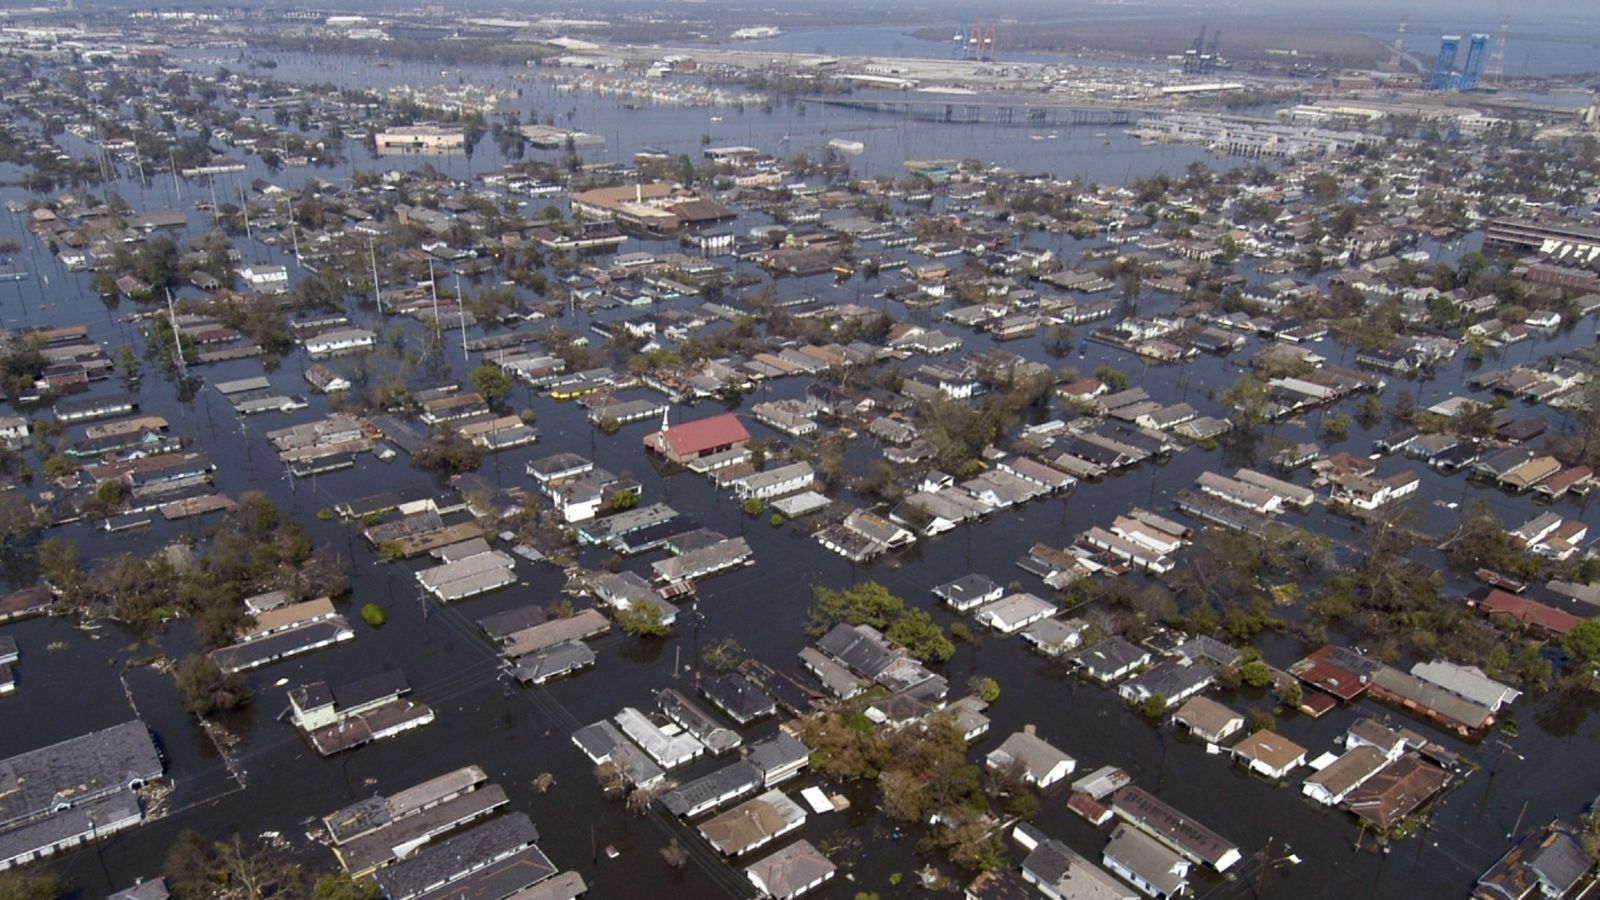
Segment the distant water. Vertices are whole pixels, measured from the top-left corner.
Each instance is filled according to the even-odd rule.
[[[853,173],[867,177],[905,175],[905,159],[977,159],[1027,172],[1048,172],[1090,183],[1120,184],[1158,173],[1177,174],[1196,161],[1218,170],[1258,161],[1214,156],[1197,145],[1142,143],[1117,126],[1073,127],[1019,127],[914,121],[902,117],[817,104],[775,102],[770,109],[684,107],[646,104],[640,109],[626,109],[624,97],[599,95],[583,90],[568,90],[516,68],[484,66],[439,67],[436,63],[395,61],[389,68],[376,68],[362,57],[275,53],[278,79],[373,89],[469,84],[521,92],[513,103],[525,122],[547,114],[558,116],[558,124],[605,136],[608,146],[583,153],[594,161],[627,160],[645,146],[698,158],[703,144],[743,144],[786,158],[802,153],[818,154],[832,137],[862,141],[864,153],[850,157]],[[469,168],[480,173],[513,161],[501,158],[492,140],[482,141]],[[431,160],[452,177],[468,174],[468,161],[459,156]],[[349,162],[334,169],[370,168],[376,163],[356,147]],[[179,54],[200,69],[210,71],[214,53]],[[558,159],[559,153],[530,150],[530,158]],[[381,165],[396,165],[395,158],[386,158]]]
[[[842,56],[872,56],[906,58],[940,59],[951,58],[951,40],[931,41],[913,37],[911,26],[798,28],[773,38],[725,42],[717,45],[731,49],[764,49],[786,53],[812,53]],[[1509,33],[1504,66],[1508,76],[1551,76],[1600,71],[1600,23],[1570,22],[1529,24],[1521,32],[1514,21]],[[1441,34],[1489,33],[1491,51],[1500,26],[1499,21],[1431,22],[1410,22],[1405,42],[1407,53],[1431,66]],[[1112,67],[1165,69],[1163,65],[1094,60],[1075,55],[1009,51],[1002,40],[998,55],[1000,63],[1088,63]],[[1392,27],[1358,29],[1381,44],[1391,44],[1395,37]],[[1457,64],[1465,60],[1466,50],[1464,41]]]
[[[929,59],[950,59],[952,55],[955,27],[952,25],[950,39],[936,41],[920,39],[911,34],[912,27],[890,26],[836,27],[795,29],[773,38],[722,42],[715,45],[727,49],[766,50],[783,53],[800,53],[847,56]],[[1065,63],[1088,64],[1116,68],[1166,68],[1159,65],[1096,60],[1073,55],[1035,52],[1018,52],[1007,49],[1002,38],[997,63],[1058,64]]]

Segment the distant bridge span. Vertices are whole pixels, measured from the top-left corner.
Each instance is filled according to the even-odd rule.
[[[1162,111],[1138,106],[1106,106],[1077,102],[1053,102],[1035,97],[1002,97],[990,95],[961,96],[943,95],[917,96],[814,95],[800,98],[807,103],[900,116],[919,121],[1006,126],[1042,127],[1089,126],[1127,126],[1149,116],[1159,116]]]

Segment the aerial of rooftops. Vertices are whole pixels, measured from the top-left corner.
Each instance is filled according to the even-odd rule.
[[[1007,47],[1016,23],[969,21],[944,38],[862,22],[899,49],[855,52],[861,36],[808,8],[780,28],[740,10],[723,19],[304,12],[39,9],[0,20],[0,366],[5,584],[0,622],[0,889],[21,896],[424,898],[885,895],[913,885],[974,896],[1165,897],[1271,884],[1296,895],[1579,897],[1595,889],[1600,587],[1588,503],[1600,461],[1600,94],[1566,71],[1507,72],[1505,32],[1444,38],[1436,63],[1343,31],[1183,38],[1162,19],[1157,53],[1108,24],[1080,58],[1047,26]]]

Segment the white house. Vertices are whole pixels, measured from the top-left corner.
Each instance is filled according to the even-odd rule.
[[[239,273],[246,283],[252,287],[265,292],[276,293],[286,292],[289,279],[287,267],[280,265],[251,264],[242,268]]]
[[[811,464],[802,461],[748,475],[731,483],[739,499],[766,499],[778,497],[801,490],[811,485],[816,478]]]
[[[1124,823],[1117,826],[1103,852],[1102,861],[1107,869],[1127,880],[1147,896],[1164,899],[1185,894],[1188,889],[1189,861],[1148,835]]]
[[[1073,773],[1076,765],[1075,760],[1036,735],[1032,725],[1025,725],[1023,730],[1012,734],[997,748],[987,755],[986,764],[991,770],[1002,771],[1014,765],[1020,766],[1022,780],[1043,790]]]
[[[305,347],[308,353],[314,356],[332,354],[369,348],[375,345],[376,339],[375,333],[369,330],[360,328],[342,328],[320,334],[305,340]]]
[[[983,606],[975,613],[975,620],[1004,634],[1013,634],[1030,625],[1054,614],[1057,610],[1055,605],[1030,593],[1023,592],[1008,595]]]
[[[0,444],[12,449],[18,449],[26,445],[29,437],[29,420],[23,416],[12,415],[10,416],[0,417]]]
[[[939,586],[933,589],[933,593],[957,611],[966,611],[1000,599],[1004,593],[1004,589],[986,575],[973,573]]]

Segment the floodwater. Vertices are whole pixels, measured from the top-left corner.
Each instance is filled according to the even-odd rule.
[[[597,668],[539,689],[508,685],[473,621],[495,611],[558,599],[562,579],[554,567],[518,561],[519,585],[447,607],[420,602],[410,563],[382,564],[343,523],[317,521],[315,511],[344,500],[433,480],[400,460],[388,465],[364,456],[356,468],[307,480],[288,480],[260,433],[327,414],[322,397],[300,412],[238,420],[209,386],[183,404],[161,376],[148,372],[141,394],[145,411],[166,416],[218,463],[217,486],[228,495],[263,489],[320,543],[350,554],[354,590],[344,606],[357,632],[356,640],[254,671],[256,703],[230,723],[243,737],[233,774],[200,729],[181,713],[169,683],[148,668],[127,673],[127,691],[165,749],[176,814],[49,863],[88,897],[157,874],[161,855],[182,827],[218,837],[280,832],[312,870],[332,867],[332,855],[306,838],[317,818],[360,797],[397,790],[461,765],[480,764],[540,826],[543,847],[556,865],[581,871],[596,896],[706,897],[749,892],[741,873],[719,861],[693,831],[659,814],[635,818],[601,795],[588,762],[567,739],[573,730],[630,706],[651,709],[655,690],[682,682],[702,643],[733,634],[755,658],[794,672],[811,588],[877,580],[948,625],[955,618],[932,603],[931,587],[971,571],[1042,592],[1043,588],[1012,564],[1037,540],[1058,545],[1136,504],[1160,511],[1202,471],[1241,465],[1224,450],[1193,450],[919,544],[905,556],[856,567],[816,545],[803,521],[774,528],[690,473],[663,477],[642,453],[643,422],[604,437],[587,425],[582,408],[515,391],[511,403],[536,409],[541,443],[485,458],[482,471],[503,484],[525,484],[525,461],[565,449],[643,482],[646,502],[664,500],[715,529],[748,538],[757,564],[709,580],[671,638],[648,642],[614,634],[595,641]],[[1424,833],[1381,855],[1347,815],[1312,807],[1296,790],[1241,775],[1225,761],[1124,709],[1112,692],[1078,683],[1015,639],[984,635],[943,667],[957,695],[972,674],[992,675],[1002,687],[991,730],[971,751],[975,760],[1027,722],[1079,761],[1080,770],[1120,764],[1142,785],[1238,844],[1246,857],[1235,879],[1197,878],[1200,896],[1460,897],[1505,848],[1512,832],[1577,812],[1600,788],[1593,752],[1600,722],[1584,705],[1555,695],[1530,695],[1513,710],[1522,736],[1466,747],[1423,724],[1412,724],[1483,766],[1439,803]],[[108,625],[90,633],[48,618],[5,627],[22,645],[19,691],[0,701],[0,757],[122,722],[131,716],[120,675],[127,661],[192,650],[192,635],[182,622],[151,639]],[[438,718],[431,726],[330,759],[318,758],[284,720],[286,683],[347,680],[397,665]],[[88,277],[64,271],[8,214],[0,217],[0,234],[26,241],[18,257],[41,276],[0,290],[4,324],[85,322],[98,340],[143,346],[135,333],[88,291]],[[928,862],[871,808],[871,791],[858,788],[850,813],[812,816],[801,833],[815,843],[848,828],[861,842],[836,860],[844,870],[819,896],[847,897],[862,889],[892,895],[891,874],[910,874]],[[1182,367],[1147,367],[1133,357],[1096,344],[1056,364],[1119,366],[1158,397],[1188,400],[1206,414],[1220,414],[1211,396],[1232,383],[1255,344],[1229,361],[1205,357]],[[623,157],[644,145],[696,143],[698,110],[625,111],[575,95],[562,96],[578,112],[574,125],[604,133]],[[835,124],[877,128],[894,149],[863,163],[885,166],[898,155],[999,157],[1029,149],[962,126],[902,125],[849,114]],[[1486,499],[1509,527],[1542,510],[1536,502],[1441,476],[1408,461],[1384,460],[1379,471],[1420,470],[1427,530],[1446,530],[1455,513],[1430,502]],[[80,543],[87,558],[123,551],[145,554],[212,523],[156,521],[147,532],[108,537],[77,524],[55,532]],[[820,126],[813,114],[725,114],[726,139],[774,150],[775,135]],[[1193,156],[1127,157],[1121,143],[1101,153],[1061,153],[1058,170],[1097,170],[1180,171]],[[1285,735],[1318,753],[1360,714],[1391,714],[1365,702],[1314,721],[1292,715],[1279,722]],[[1106,837],[1068,812],[1058,790],[1044,801],[1038,826],[1097,860]],[[882,284],[821,277],[780,282],[783,293],[872,303]],[[1595,323],[1589,320],[1484,363],[1505,366],[1594,342]],[[1468,372],[1460,360],[1425,383],[1391,383],[1384,397],[1410,389],[1423,407],[1447,396]],[[348,80],[421,78],[423,67],[370,70],[365,62],[322,62]],[[435,378],[417,374],[417,385],[463,379],[471,365],[449,341]],[[124,198],[156,208],[171,202],[171,183],[117,185]],[[206,384],[261,374],[261,362],[246,359],[204,368]],[[306,394],[297,354],[266,375],[287,393]],[[1262,647],[1270,663],[1286,665],[1307,649],[1286,638],[1268,638]],[[672,871],[656,852],[675,836],[695,853],[689,867]],[[1272,428],[1270,436],[1312,440],[1321,414]],[[1318,511],[1305,519],[1337,538],[1358,538],[1352,526]],[[743,402],[799,394],[804,384],[792,378],[755,392]],[[389,624],[369,629],[353,612],[368,601],[384,607]],[[1365,454],[1375,434],[1357,426],[1337,448]],[[1593,510],[1569,499],[1558,510],[1596,524]],[[1224,700],[1241,709],[1271,701],[1246,691]],[[488,139],[470,165],[480,173],[495,165]],[[1003,346],[1043,360],[1038,339]],[[687,779],[723,763],[702,759],[676,775]],[[556,777],[550,792],[535,795],[531,783],[543,771]],[[220,194],[264,171],[217,179]],[[773,732],[770,720],[744,731],[747,744]],[[278,175],[292,185],[308,174],[338,179],[344,170]],[[245,247],[246,259],[285,259],[277,251]],[[535,88],[524,97],[537,109],[557,108]],[[179,202],[191,205],[205,188],[186,182]],[[1326,340],[1317,349],[1337,362],[1348,354]],[[1171,299],[1149,296],[1141,312],[1160,312]],[[389,157],[383,168],[419,164],[423,159]],[[965,350],[988,346],[988,337],[967,334]],[[597,568],[608,554],[589,551],[579,561]],[[627,568],[647,573],[649,555],[627,560]],[[1037,235],[1065,251],[1088,245]],[[409,348],[422,344],[416,323],[407,323]],[[784,439],[745,417],[757,437]],[[703,404],[683,418],[718,412],[720,404]],[[1429,249],[1446,259],[1469,244]],[[628,249],[664,250],[663,242],[640,242]]]
[[[927,123],[817,103],[774,98],[769,106],[675,106],[618,96],[603,96],[549,79],[550,69],[506,67],[454,66],[396,61],[384,68],[365,58],[278,54],[274,77],[380,91],[405,87],[472,85],[496,90],[510,99],[505,111],[515,111],[524,124],[550,119],[558,126],[597,134],[607,140],[604,148],[580,148],[586,162],[631,162],[634,153],[647,148],[688,155],[698,164],[703,146],[751,145],[786,160],[804,152],[816,158],[831,138],[861,141],[863,153],[849,158],[855,175],[903,177],[905,159],[976,159],[1026,172],[1050,172],[1086,183],[1123,183],[1158,172],[1180,172],[1192,162],[1202,161],[1216,169],[1230,168],[1244,161],[1211,155],[1195,145],[1142,144],[1115,126],[1076,127]],[[485,138],[470,158],[464,155],[373,158],[356,146],[351,165],[360,170],[388,169],[427,161],[455,179],[492,171],[506,163],[492,139]],[[562,69],[556,77],[569,81],[643,81],[634,77]],[[197,71],[214,72],[217,53],[187,53]],[[529,148],[528,158],[558,161],[565,151]],[[243,60],[226,55],[226,66],[238,72],[259,55],[247,52]],[[900,92],[860,91],[855,97],[904,99]],[[674,82],[649,82],[651,88],[672,89]],[[725,85],[730,94],[750,93],[737,85]],[[254,115],[270,123],[272,114],[265,110]],[[224,182],[241,176],[218,178],[219,192]]]
[[[1578,73],[1592,73],[1600,69],[1600,24],[1591,16],[1586,20],[1512,21],[1504,56],[1504,73],[1510,77],[1552,77]],[[798,28],[775,37],[720,43],[720,47],[792,53],[902,58],[947,59],[952,55],[952,40],[923,40],[910,33],[928,23],[905,27],[885,26]],[[1465,38],[1472,33],[1488,33],[1492,52],[1502,23],[1499,18],[1468,18],[1410,20],[1404,42],[1406,52],[1431,67],[1441,34],[1460,34],[1463,38],[1458,65],[1465,60]],[[1008,50],[1002,37],[997,64],[1076,64],[1109,68],[1165,72],[1169,67],[1165,62],[1099,59],[1076,55]],[[1370,21],[1344,25],[1388,47],[1395,40],[1394,23],[1383,23],[1377,27]],[[952,38],[959,28],[952,18],[950,32]],[[1027,27],[1014,24],[1001,30]]]

